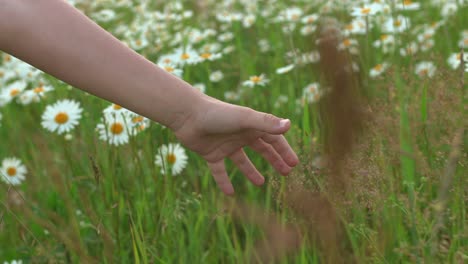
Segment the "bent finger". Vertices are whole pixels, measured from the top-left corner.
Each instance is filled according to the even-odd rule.
[[[291,168],[283,159],[272,146],[261,139],[259,139],[250,145],[249,145],[253,150],[262,155],[262,157],[268,161],[275,169],[276,170],[283,175],[287,175],[291,170]]]
[[[296,154],[291,147],[283,135],[277,135],[265,134],[262,138],[265,142],[271,144],[273,147],[282,158],[288,165],[292,167],[296,166],[299,162],[298,158]]]
[[[215,180],[218,186],[221,190],[221,191],[227,195],[233,195],[234,193],[234,189],[227,174],[225,167],[224,160],[219,160],[221,161],[213,162],[208,162],[208,165]]]
[[[264,177],[261,175],[252,163],[242,148],[241,148],[230,156],[230,158],[236,165],[243,174],[254,184],[258,186],[262,186],[265,181]]]

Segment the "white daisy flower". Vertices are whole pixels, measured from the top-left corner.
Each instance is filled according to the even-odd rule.
[[[181,76],[182,78],[183,71],[182,69],[178,69],[175,64],[167,63],[163,63],[161,64],[157,64],[159,67],[163,69],[169,73],[170,73],[180,78]]]
[[[373,4],[367,5],[365,5],[361,7],[353,8],[352,13],[351,11],[351,16],[356,17],[362,17],[371,16],[376,14],[382,10],[382,6],[380,4],[374,3]]]
[[[432,62],[424,61],[417,64],[415,69],[415,73],[421,77],[427,77],[431,78],[434,76],[436,69],[436,68]]]
[[[290,64],[290,65],[285,66],[277,69],[276,72],[278,74],[283,74],[291,71],[295,66],[294,64]]]
[[[383,64],[378,64],[371,69],[369,74],[370,76],[370,77],[374,78],[381,75],[388,67],[390,65],[387,63],[381,63]]]
[[[99,134],[99,139],[106,141],[110,144],[118,146],[126,144],[129,142],[129,138],[131,131],[135,131],[131,127],[129,118],[125,115],[113,115],[115,116],[108,115],[104,115],[103,123],[98,124],[96,128]]]
[[[41,125],[46,129],[52,132],[56,132],[60,134],[71,131],[79,122],[78,121],[81,117],[82,109],[79,103],[73,100],[64,99],[66,100],[61,100],[52,105],[47,106],[45,111],[42,116],[42,120]]]
[[[457,69],[461,64],[461,52],[457,53],[452,53],[448,59],[447,61],[451,68],[453,69]],[[464,62],[468,62],[468,53],[464,53],[463,56],[463,60]]]
[[[411,1],[412,0],[403,0],[403,1],[396,4],[397,9],[402,10],[419,10],[420,8],[420,3]]]
[[[243,85],[251,88],[258,85],[259,86],[265,86],[269,81],[270,80],[266,78],[265,74],[262,73],[262,74],[258,76],[256,75],[250,77],[249,80],[243,82]]]
[[[221,71],[217,70],[219,71],[212,72],[209,77],[210,81],[214,82],[218,82],[222,80],[224,78],[224,74]]]
[[[400,33],[405,31],[411,27],[411,24],[409,18],[401,15],[397,15],[399,16],[395,19],[393,17],[389,17],[386,21],[383,26],[383,31],[389,33]]]
[[[228,101],[238,101],[240,98],[240,94],[238,92],[230,91],[226,91],[224,94],[224,98]]]
[[[203,93],[205,93],[206,89],[206,85],[202,83],[196,83],[198,84],[194,84],[193,87],[194,88],[198,90]]]
[[[19,185],[24,179],[25,181],[25,174],[27,173],[27,169],[26,168],[19,159],[15,158],[11,157],[13,158],[6,158],[2,161],[2,165],[0,168],[0,179],[6,183],[8,184],[15,185]]]
[[[161,173],[164,174],[168,171],[174,176],[180,174],[185,167],[186,167],[188,158],[183,147],[180,144],[170,143],[168,145],[164,145],[160,147],[156,155],[155,164],[161,167]]]
[[[24,81],[16,81],[6,86],[2,91],[1,89],[0,98],[0,107],[7,104],[17,97],[23,92],[27,85],[28,84]]]
[[[320,88],[320,87],[319,83],[311,83],[304,88],[303,93],[303,99],[304,99],[309,103],[313,103],[319,101],[323,94]]]

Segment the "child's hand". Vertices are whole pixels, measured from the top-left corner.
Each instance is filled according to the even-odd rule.
[[[226,171],[223,158],[229,157],[253,184],[260,186],[264,183],[264,177],[260,174],[244,152],[243,147],[248,146],[260,154],[271,163],[274,168],[283,175],[287,175],[298,162],[298,157],[289,145],[283,135],[290,127],[290,121],[286,119],[281,119],[272,115],[255,111],[249,108],[230,104],[211,98],[206,98],[194,109],[198,109],[188,115],[178,128],[173,128],[177,138],[188,148],[198,153],[206,160],[219,187],[225,194],[232,195],[234,190]]]

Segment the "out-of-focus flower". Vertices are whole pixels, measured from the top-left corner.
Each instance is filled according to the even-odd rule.
[[[155,164],[161,168],[161,173],[164,174],[168,171],[174,176],[180,174],[185,167],[187,166],[187,162],[188,158],[183,147],[179,144],[169,143],[170,144],[164,145],[159,148],[155,158]]]
[[[214,82],[218,82],[222,80],[224,78],[224,74],[221,71],[217,70],[219,71],[212,72],[209,77],[210,81]]]
[[[374,78],[381,75],[388,67],[390,65],[387,63],[381,63],[383,64],[378,64],[371,69],[369,74],[370,76],[370,77]]]
[[[290,64],[290,65],[285,66],[277,69],[276,72],[278,74],[283,74],[289,72],[293,69],[294,69],[295,65],[294,64]]]
[[[309,103],[313,103],[319,101],[323,94],[318,83],[311,83],[304,88],[303,93],[303,99],[304,99]]]
[[[11,83],[1,90],[0,95],[0,107],[5,105],[12,101],[13,99],[17,97],[23,92],[27,85],[25,81],[16,81],[12,83]]]
[[[436,68],[432,62],[424,61],[419,63],[418,63],[415,68],[415,73],[421,77],[427,77],[431,78],[434,76],[436,69]]]
[[[265,86],[269,81],[270,80],[266,78],[265,74],[260,74],[262,75],[255,75],[250,77],[249,80],[243,82],[243,85],[251,88],[255,86]]]
[[[400,33],[405,31],[409,29],[411,25],[409,18],[401,15],[398,15],[396,18],[390,17],[387,19],[382,28],[384,32],[389,33]]]
[[[25,180],[25,175],[27,171],[26,167],[22,164],[21,160],[18,159],[14,157],[10,157],[12,158],[7,158],[3,159],[2,164],[0,168],[0,179],[4,182],[11,185],[18,185],[23,181]]]

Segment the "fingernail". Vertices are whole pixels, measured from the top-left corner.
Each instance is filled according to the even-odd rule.
[[[282,128],[287,127],[289,125],[290,121],[289,119],[284,119],[280,121],[279,126]]]

